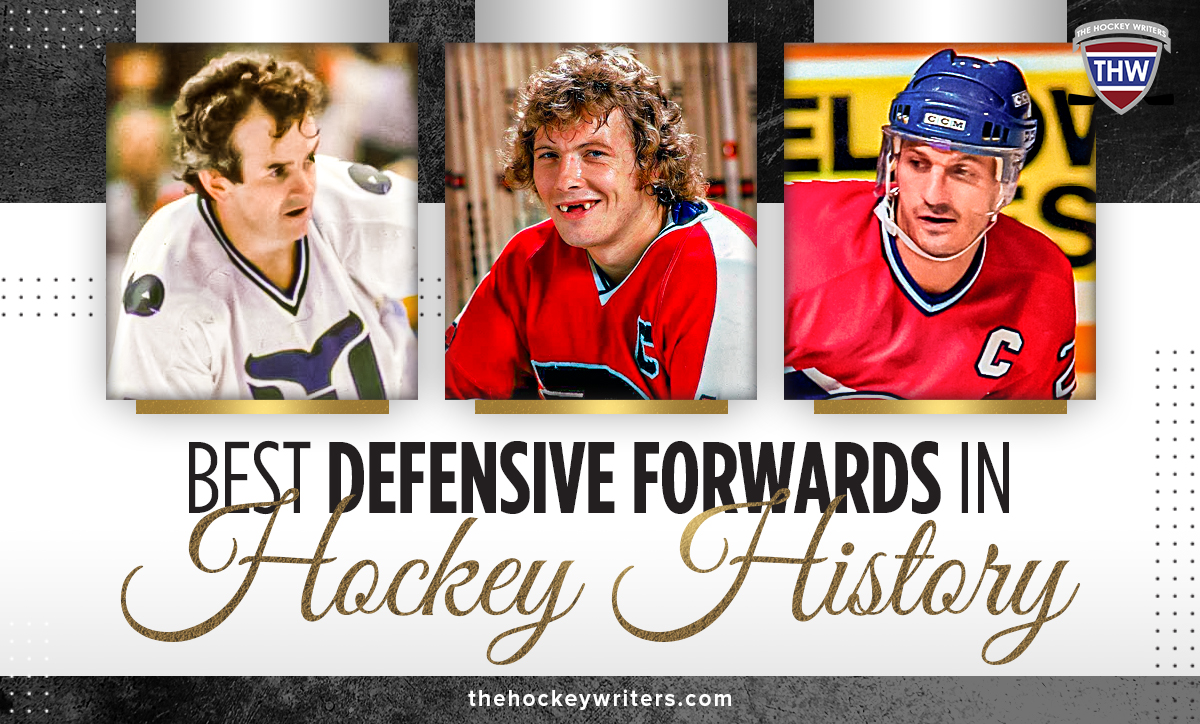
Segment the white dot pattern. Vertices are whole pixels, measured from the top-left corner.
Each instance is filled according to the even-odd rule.
[[[0,24],[0,35],[8,36],[0,39],[0,47],[15,51],[32,50],[43,56],[46,50],[56,51],[101,50],[109,43],[126,43],[135,41],[136,13],[132,0],[108,0],[100,3],[89,3],[82,6],[44,5],[31,4],[23,8],[8,8],[4,18],[10,22]],[[17,22],[15,18],[21,18],[24,22]]]
[[[51,678],[47,676],[17,676],[9,675],[0,680],[0,700],[6,703],[0,715],[6,714],[13,718],[20,717],[24,720],[52,721],[55,717],[54,699],[51,689]]]

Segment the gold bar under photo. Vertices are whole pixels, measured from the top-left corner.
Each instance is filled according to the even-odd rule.
[[[728,414],[728,401],[722,400],[476,400],[475,405],[475,414]]]
[[[847,400],[814,400],[814,414],[1067,414],[1067,400]]]
[[[137,400],[136,405],[136,414],[327,414],[389,414],[389,400],[203,400],[199,401],[179,400]]]

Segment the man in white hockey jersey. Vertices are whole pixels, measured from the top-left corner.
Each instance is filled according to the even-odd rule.
[[[301,65],[260,55],[232,54],[213,60],[183,86],[174,111],[182,178],[197,191],[164,207],[149,220],[133,245],[122,279],[124,290],[110,370],[110,397],[145,399],[390,399],[415,397],[415,337],[411,325],[416,291],[415,184],[390,173],[317,155],[320,137],[315,117],[323,105],[323,91],[317,79]]]

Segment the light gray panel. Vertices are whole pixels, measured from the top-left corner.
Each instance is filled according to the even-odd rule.
[[[943,0],[911,0],[902,4],[886,0],[814,0],[815,24],[815,42],[845,43],[860,42],[944,42],[953,43],[978,42],[1067,42],[1066,0],[1012,0],[1001,5],[986,3],[948,3]]]
[[[285,3],[256,0],[209,0],[188,3],[138,0],[136,6],[137,15],[136,40],[142,42],[389,42],[388,0],[341,0],[335,3],[324,0],[295,0]]]
[[[728,37],[728,10],[726,0],[611,0],[583,5],[548,3],[541,0],[477,0],[475,14],[476,42],[726,42]]]

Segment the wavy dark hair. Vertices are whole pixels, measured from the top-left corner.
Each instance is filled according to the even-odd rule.
[[[513,125],[506,132],[506,147],[500,154],[505,166],[505,179],[510,187],[523,189],[533,186],[533,144],[539,127],[561,131],[583,121],[605,120],[614,109],[622,110],[630,126],[640,180],[647,192],[666,205],[682,200],[695,201],[704,197],[707,185],[701,168],[696,136],[686,132],[680,106],[665,95],[657,77],[628,48],[602,46],[588,50],[578,48],[565,51],[547,67],[531,76],[518,95]]]
[[[275,138],[282,138],[294,125],[302,123],[307,116],[317,114],[325,105],[325,94],[320,81],[298,62],[283,62],[263,54],[230,53],[213,60],[185,83],[173,108],[174,125],[177,136],[176,161],[181,168],[180,178],[205,196],[209,195],[199,180],[199,170],[214,170],[237,184],[242,182],[241,158],[231,141],[232,130],[258,101],[275,120]]]

